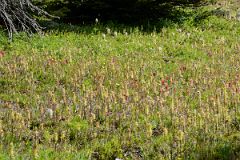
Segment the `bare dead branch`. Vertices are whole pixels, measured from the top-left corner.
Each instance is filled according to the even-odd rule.
[[[41,34],[42,28],[38,23],[33,17],[32,14],[39,15],[45,15],[51,17],[55,17],[50,15],[46,12],[38,7],[32,4],[30,0],[0,0],[0,20],[3,21],[8,32],[9,39],[12,40],[13,34],[18,32],[21,31],[27,32],[28,34],[32,34],[34,31]]]

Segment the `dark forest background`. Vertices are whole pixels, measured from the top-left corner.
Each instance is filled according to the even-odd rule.
[[[0,25],[4,26],[7,29],[10,39],[14,33],[21,31],[30,33],[35,32],[40,32],[46,25],[46,21],[62,23],[81,24],[90,24],[98,22],[109,24],[109,23],[129,25],[146,25],[153,26],[151,22],[159,22],[163,19],[167,19],[174,22],[180,22],[191,14],[187,13],[185,8],[190,7],[192,11],[196,8],[205,4],[217,2],[214,0],[31,0],[0,0]]]
[[[40,1],[36,0],[33,2],[47,11],[53,15],[61,17],[60,21],[73,23],[92,22],[97,18],[103,22],[109,21],[113,21],[123,23],[140,23],[148,21],[156,21],[160,18],[166,18],[177,19],[181,14],[179,8],[188,7],[196,7],[205,3],[207,1],[199,0],[44,0]]]

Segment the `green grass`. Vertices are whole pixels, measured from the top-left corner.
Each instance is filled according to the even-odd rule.
[[[24,34],[17,35],[12,43],[8,44],[6,36],[1,32],[0,50],[5,50],[6,54],[0,59],[0,159],[113,159],[117,158],[126,159],[235,159],[240,156],[240,70],[240,23],[215,17],[208,17],[197,23],[193,19],[180,24],[158,28],[154,31],[148,32],[141,31],[141,27],[132,28],[121,26],[111,26],[111,32],[117,31],[117,37],[106,33],[106,26],[101,24],[87,27],[68,26],[62,26],[62,30],[53,30],[46,32],[44,36],[34,35],[30,39]]]

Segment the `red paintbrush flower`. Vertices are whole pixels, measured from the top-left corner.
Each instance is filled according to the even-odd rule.
[[[0,51],[0,58],[4,56],[5,54],[5,52],[4,51]]]
[[[165,83],[165,80],[163,78],[161,81],[162,85],[166,84]]]

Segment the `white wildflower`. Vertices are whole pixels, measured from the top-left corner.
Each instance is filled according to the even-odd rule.
[[[118,34],[115,30],[113,34],[114,36],[115,38]]]
[[[240,10],[239,10],[236,15],[236,18],[239,22],[240,20]]]
[[[46,113],[46,115],[50,117],[51,119],[53,116],[53,110],[51,108],[47,108]]]
[[[106,39],[106,34],[103,33],[102,35],[103,39]]]
[[[97,17],[95,20],[96,25],[97,24],[98,24],[99,21]]]
[[[111,34],[111,29],[107,27],[106,30],[107,30],[107,34]]]
[[[161,53],[162,49],[163,51],[162,47],[158,47],[158,49]]]

